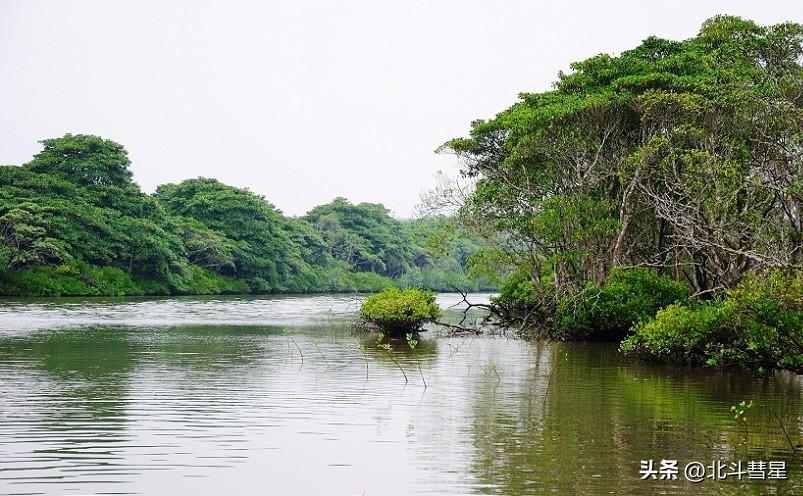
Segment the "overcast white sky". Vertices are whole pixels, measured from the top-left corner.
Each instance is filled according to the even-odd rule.
[[[420,191],[431,187],[436,170],[455,171],[455,158],[432,153],[439,143],[467,133],[471,119],[489,117],[513,103],[519,92],[546,90],[568,63],[603,52],[616,53],[633,47],[650,34],[679,40],[693,36],[704,19],[720,13],[736,14],[767,25],[785,21],[803,22],[803,1],[547,1],[402,0],[146,1],[0,0],[0,164],[22,164],[40,149],[39,140],[71,132],[95,134],[118,141],[129,150],[135,180],[149,193],[159,184],[202,175],[260,193],[289,215],[299,215],[340,195],[355,201],[381,202],[400,217],[410,216]]]

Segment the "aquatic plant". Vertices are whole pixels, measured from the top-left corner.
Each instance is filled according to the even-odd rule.
[[[753,403],[751,399],[751,401],[742,401],[736,405],[731,406],[730,410],[734,415],[734,419],[741,422],[745,430],[745,442],[747,442],[749,434],[747,424],[747,418],[746,414],[749,409],[753,407]]]
[[[360,310],[362,318],[375,325],[388,334],[397,334],[419,330],[424,323],[434,321],[443,314],[435,301],[435,293],[415,288],[404,289],[392,288],[370,296],[363,303]]]
[[[388,343],[383,341],[384,337],[384,333],[379,333],[377,337],[376,343],[378,348],[384,351],[391,360],[397,367],[402,373],[405,379],[405,385],[409,382],[408,378],[405,372],[391,352],[392,346]]]
[[[418,342],[415,338],[415,333],[406,333],[406,340],[410,350],[414,352]],[[425,389],[428,387],[421,368],[420,358],[417,362],[417,366],[423,382]]]

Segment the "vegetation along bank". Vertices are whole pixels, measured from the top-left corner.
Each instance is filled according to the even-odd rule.
[[[621,341],[622,351],[641,358],[713,365],[737,364],[803,370],[803,111],[803,26],[792,23],[763,27],[742,18],[722,16],[705,21],[696,37],[681,42],[652,37],[618,56],[600,55],[571,65],[571,73],[560,74],[551,91],[521,94],[517,102],[491,119],[474,121],[470,136],[447,141],[440,151],[455,153],[462,161],[462,177],[433,191],[427,203],[432,208],[460,203],[458,218],[493,245],[481,257],[489,264],[504,264],[513,269],[494,304],[501,319],[553,338]]]
[[[260,195],[202,177],[159,186],[154,194],[144,194],[132,180],[127,153],[121,144],[90,135],[70,135],[42,141],[43,150],[23,166],[0,166],[0,296],[135,295],[373,291],[396,285],[443,290],[453,286],[477,290],[492,286],[492,281],[469,274],[468,261],[486,243],[446,217],[411,220],[395,220],[381,204],[362,203],[355,206],[341,197],[311,210],[304,217],[286,217]]]
[[[757,368],[781,367],[803,372],[803,66],[803,26],[792,23],[763,27],[742,18],[719,16],[705,22],[696,37],[681,42],[652,37],[618,56],[600,55],[572,64],[548,92],[522,94],[517,102],[491,119],[474,121],[469,136],[450,140],[439,149],[459,156],[462,169],[459,179],[448,179],[423,198],[423,210],[437,215],[410,221],[395,220],[381,204],[352,204],[341,197],[300,217],[287,217],[258,195],[204,177],[160,186],[154,194],[144,194],[132,180],[127,154],[121,145],[95,136],[71,135],[43,141],[44,149],[25,165],[0,167],[0,295],[94,295],[338,291],[377,291],[391,286],[472,290],[502,285],[492,309],[502,322],[554,339],[618,341],[622,351],[634,357],[710,365],[742,364]],[[369,317],[395,316],[398,307],[376,300]],[[405,294],[388,297],[405,303]]]

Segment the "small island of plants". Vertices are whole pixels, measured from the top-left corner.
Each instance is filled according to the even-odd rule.
[[[364,320],[390,335],[399,335],[420,330],[423,325],[428,322],[433,322],[441,316],[442,312],[435,300],[435,293],[417,288],[400,289],[396,288],[389,288],[378,293],[368,296],[362,304],[360,312],[361,316]]]

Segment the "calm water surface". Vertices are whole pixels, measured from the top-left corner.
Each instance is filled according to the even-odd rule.
[[[777,372],[761,377],[742,372],[639,365],[621,361],[612,345],[529,342],[497,335],[452,337],[434,329],[424,333],[413,353],[404,342],[393,342],[392,354],[409,378],[408,384],[388,353],[375,347],[374,337],[349,330],[360,301],[351,296],[297,296],[265,298],[230,297],[150,299],[33,300],[0,302],[0,494],[71,494],[320,495],[503,494],[803,494],[801,462],[780,427],[781,421],[799,452],[803,451],[803,376]],[[712,462],[785,461],[788,481],[764,481],[640,481],[639,462],[644,459]],[[745,424],[734,420],[729,407],[745,399],[754,401]],[[460,300],[452,295],[439,296],[445,307]]]

